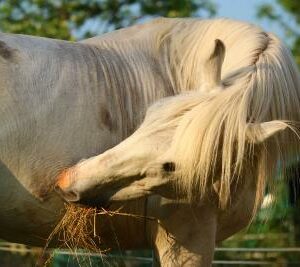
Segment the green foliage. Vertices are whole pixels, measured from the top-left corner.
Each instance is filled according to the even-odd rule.
[[[222,247],[229,248],[276,248],[297,247],[297,241],[295,238],[295,227],[293,219],[293,213],[294,211],[289,202],[288,188],[285,180],[281,179],[276,179],[276,183],[274,187],[273,198],[273,204],[268,207],[260,209],[254,220],[248,228],[241,231],[241,232],[226,240],[222,243]],[[249,261],[254,260],[258,261],[285,262],[299,262],[300,258],[299,253],[291,252],[256,252],[246,251],[242,252],[230,251],[220,251],[215,253],[215,260],[244,260]],[[279,264],[273,266],[288,266]]]
[[[211,0],[131,0],[74,0],[70,1],[66,0],[0,0],[0,29],[7,32],[28,34],[68,40],[73,40],[79,38],[87,37],[107,31],[130,25],[142,18],[146,16],[185,17],[196,15],[203,10],[209,17],[215,14],[215,6]]]
[[[259,18],[264,18],[279,24],[284,30],[287,37],[290,41],[292,51],[295,57],[297,63],[300,65],[300,29],[299,31],[300,23],[300,1],[296,0],[276,0],[276,5],[265,4],[261,5],[258,10],[257,14]],[[286,11],[289,17],[287,18],[282,11]]]

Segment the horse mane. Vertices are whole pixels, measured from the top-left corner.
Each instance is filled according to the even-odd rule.
[[[180,108],[174,101],[173,111],[178,113],[176,117],[172,112],[174,125],[169,124],[165,125],[159,119],[156,127],[161,129],[165,127],[176,128],[171,147],[175,161],[181,171],[179,182],[179,187],[186,191],[190,199],[196,199],[203,195],[213,182],[211,179],[212,173],[218,173],[217,166],[221,165],[220,176],[216,178],[220,182],[219,197],[221,206],[225,207],[230,200],[231,186],[237,177],[241,176],[248,160],[252,162],[254,158],[253,146],[246,141],[246,132],[248,123],[258,123],[273,120],[299,121],[300,85],[300,79],[299,72],[289,51],[279,39],[272,34],[264,32],[261,28],[247,23],[225,19],[200,20],[196,19],[170,19],[160,18],[145,24],[118,31],[100,38],[93,38],[84,42],[93,44],[102,41],[109,47],[123,45],[144,50],[155,59],[155,68],[159,68],[163,77],[167,77],[172,89],[162,96],[187,92],[194,93],[207,90],[204,83],[206,74],[205,63],[213,51],[216,39],[220,40],[225,44],[226,52],[222,68],[221,79],[222,83],[217,93],[212,95],[208,100],[203,101],[203,97],[185,97]],[[296,155],[299,143],[293,140],[294,135],[285,133],[277,136],[271,143],[267,142],[259,151],[259,159],[255,165],[257,182],[256,205],[258,205],[263,195],[266,182],[278,172],[279,161],[282,173],[285,165]],[[156,100],[154,92],[147,92],[150,98],[144,97],[146,106]],[[134,58],[134,63],[146,64],[139,58]],[[131,95],[138,94],[124,86]],[[289,124],[290,129],[297,130],[293,125]],[[160,90],[153,86],[148,90]],[[149,129],[150,132],[154,130],[153,124]]]
[[[246,139],[246,132],[248,123],[258,123],[273,120],[299,121],[300,85],[300,78],[298,70],[289,51],[277,37],[254,26],[244,23],[224,19],[200,21],[192,19],[186,20],[177,19],[163,31],[157,37],[157,45],[161,52],[162,60],[168,68],[168,73],[174,87],[179,88],[183,91],[201,90],[201,82],[205,73],[203,62],[211,52],[214,40],[219,39],[224,42],[226,49],[226,54],[222,70],[222,90],[208,101],[201,101],[186,112],[180,121],[173,138],[172,149],[176,164],[180,170],[180,177],[179,186],[186,191],[190,199],[196,199],[204,193],[213,182],[211,178],[211,173],[219,173],[220,188],[218,194],[221,207],[225,207],[230,200],[231,186],[235,179],[241,176],[247,161],[252,161],[254,156],[253,147]],[[263,196],[266,182],[279,171],[284,172],[283,167],[278,170],[278,163],[284,167],[296,154],[298,147],[294,134],[284,133],[277,136],[272,141],[261,146],[256,164],[256,208]],[[296,126],[288,124],[292,130],[297,131]],[[216,169],[220,163],[221,171]]]

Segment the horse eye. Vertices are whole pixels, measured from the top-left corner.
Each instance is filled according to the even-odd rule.
[[[164,171],[169,172],[174,172],[175,170],[175,163],[173,162],[167,162],[163,164],[162,167]]]

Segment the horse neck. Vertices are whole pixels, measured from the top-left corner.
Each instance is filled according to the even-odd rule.
[[[101,71],[101,83],[106,95],[105,98],[107,102],[108,108],[118,129],[121,140],[129,136],[143,120],[147,109],[151,104],[157,100],[167,96],[174,95],[175,91],[168,77],[164,76],[164,68],[158,58],[154,54],[153,50],[142,43],[136,42],[99,41],[96,45],[89,46],[94,52],[97,58],[97,69]]]

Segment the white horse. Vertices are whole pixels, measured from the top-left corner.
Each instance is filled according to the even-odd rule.
[[[113,232],[107,219],[100,220],[97,231],[108,247],[133,248],[154,247],[157,261],[162,265],[195,265],[210,266],[215,243],[231,235],[247,225],[260,201],[266,177],[272,175],[282,152],[282,163],[294,153],[297,147],[289,134],[276,134],[292,126],[280,120],[298,120],[299,90],[300,81],[297,69],[288,51],[277,38],[252,25],[228,20],[160,19],[149,23],[76,43],[15,35],[1,34],[0,133],[1,185],[0,236],[13,241],[41,245],[61,216],[62,202],[53,189],[57,182],[57,175],[81,159],[102,153],[109,148],[114,147],[103,154],[83,162],[60,175],[58,181],[60,193],[69,201],[97,204],[116,200],[111,209],[123,206],[123,212],[156,217],[162,223],[117,216],[112,219]],[[143,124],[132,136],[126,139],[141,123],[148,106],[159,99],[174,95],[180,95],[163,100],[150,109]],[[275,139],[281,144],[288,140],[288,144],[276,146],[271,144]],[[271,158],[266,151],[271,151]],[[155,194],[150,197],[140,197]]]

